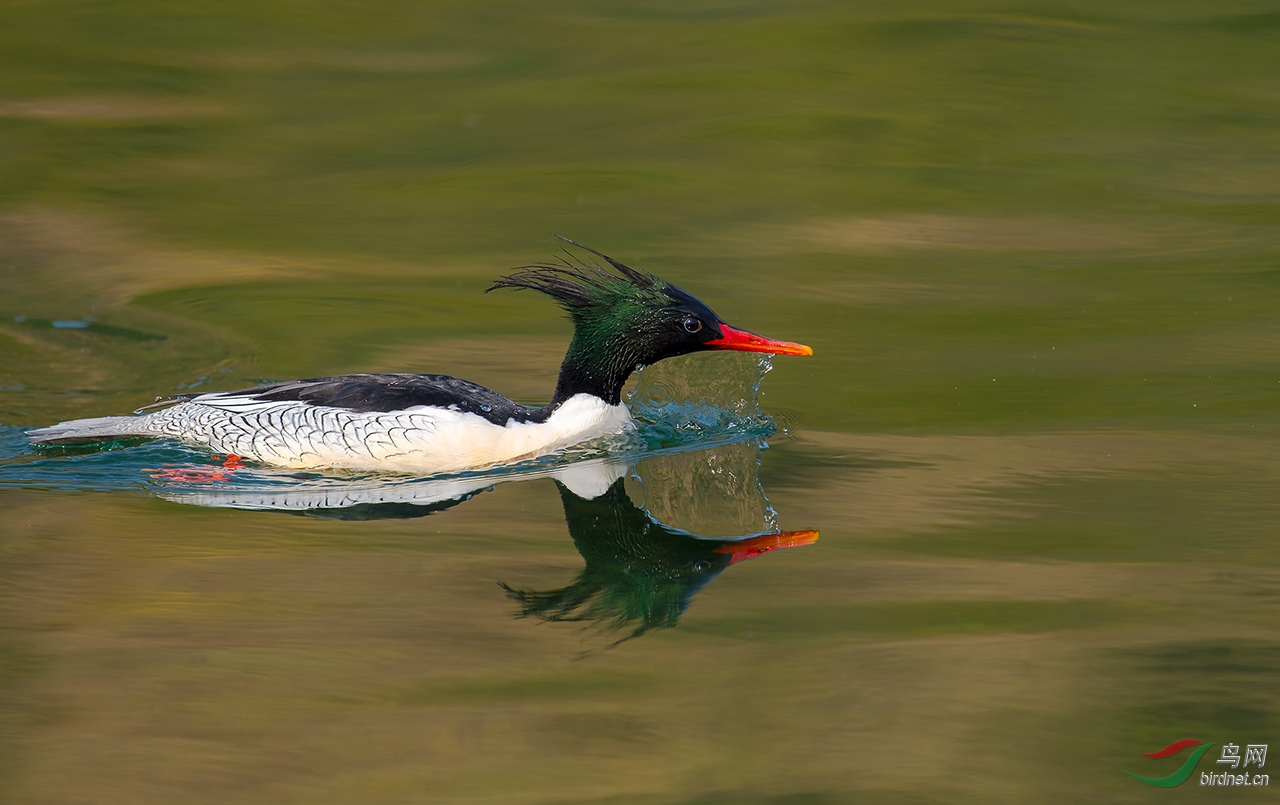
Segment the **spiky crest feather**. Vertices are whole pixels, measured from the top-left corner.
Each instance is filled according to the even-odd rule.
[[[652,274],[630,267],[601,252],[559,235],[552,235],[563,242],[603,259],[616,273],[612,272],[593,262],[587,262],[566,248],[558,263],[540,263],[517,267],[515,272],[494,282],[485,293],[499,288],[530,289],[548,295],[559,302],[576,322],[582,313],[595,309],[606,308],[636,297],[647,297],[654,301],[661,300],[666,283]]]

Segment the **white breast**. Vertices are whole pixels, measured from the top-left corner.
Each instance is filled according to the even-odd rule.
[[[219,400],[217,407],[194,400],[147,416],[149,431],[262,462],[298,469],[337,468],[367,471],[391,471],[425,475],[464,471],[535,457],[633,427],[632,417],[624,404],[612,406],[592,395],[578,394],[561,404],[545,422],[494,424],[478,416],[455,409],[418,406],[395,412],[357,412],[302,403]]]

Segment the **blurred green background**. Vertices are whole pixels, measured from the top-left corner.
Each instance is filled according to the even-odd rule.
[[[584,633],[514,620],[493,580],[562,585],[579,564],[549,483],[514,485],[423,522],[339,523],[182,507],[140,496],[0,488],[0,800],[16,802],[520,802],[1181,801],[1199,793],[1145,788],[1120,770],[1157,776],[1147,753],[1183,736],[1244,745],[1277,738],[1277,450],[1280,446],[1280,14],[1272,2],[948,2],[206,3],[87,1],[0,5],[0,419],[5,457],[24,452],[21,428],[129,410],[163,393],[351,371],[453,372],[531,403],[548,398],[569,327],[543,298],[480,292],[506,268],[554,256],[556,231],[675,281],[737,326],[815,346],[814,359],[776,361],[761,402],[790,432],[763,456],[762,481],[786,528],[822,528],[821,541],[726,572],[675,629],[581,658]]]

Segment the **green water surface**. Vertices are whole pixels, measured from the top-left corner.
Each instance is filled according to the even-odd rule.
[[[1280,744],[1280,502],[1280,12],[1269,2],[804,2],[338,3],[53,1],[0,7],[0,803],[525,803],[1170,802],[1211,795],[1135,782],[1173,773],[1187,756],[1143,758],[1182,737],[1220,744]],[[548,398],[570,328],[545,298],[483,291],[505,269],[555,256],[557,231],[680,284],[737,326],[814,346],[813,358],[776,358],[757,399],[773,428],[675,439],[622,472],[625,495],[578,503],[549,477],[483,480],[465,501],[423,517],[427,487],[396,488],[416,501],[350,512],[239,507],[178,493],[332,492],[331,479],[287,477],[254,467],[226,481],[201,453],[170,444],[33,452],[23,430],[75,417],[125,413],[162,394],[354,371],[415,371],[459,374],[532,404]],[[716,385],[724,407],[750,397],[756,362],[702,354],[646,376],[675,400]],[[818,540],[731,565],[705,541],[777,530],[822,532]],[[557,620],[517,596],[593,588],[586,620]],[[647,530],[649,542],[591,542]],[[1218,773],[1215,747],[1198,768]]]

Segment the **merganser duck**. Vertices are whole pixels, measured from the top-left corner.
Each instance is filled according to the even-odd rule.
[[[634,427],[631,414],[621,400],[622,387],[633,371],[662,359],[704,350],[730,350],[791,355],[812,355],[810,346],[765,338],[730,326],[701,301],[673,285],[566,238],[558,238],[605,261],[611,269],[583,261],[526,265],[493,283],[486,292],[501,288],[536,290],[557,300],[573,323],[574,330],[551,401],[541,409],[524,406],[480,385],[449,376],[425,374],[355,374],[276,383],[235,391],[174,395],[133,412],[142,416],[117,416],[68,421],[29,433],[34,444],[72,445],[133,438],[168,438],[266,464],[292,468],[395,472],[424,475],[466,471],[532,458]]]

